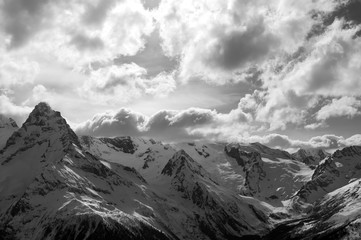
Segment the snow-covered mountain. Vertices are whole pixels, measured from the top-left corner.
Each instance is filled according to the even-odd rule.
[[[218,184],[204,168],[194,160],[183,150],[179,150],[168,162],[162,171],[161,175],[156,184],[162,193],[170,199],[175,200],[173,208],[165,212],[170,220],[176,222],[179,227],[176,231],[178,236],[182,235],[182,227],[192,231],[192,239],[234,239],[239,238],[245,235],[263,234],[267,232],[270,225],[267,217],[271,210],[268,206],[257,201],[251,203],[232,191]],[[199,228],[195,228],[194,221]],[[187,235],[183,237],[187,240]]]
[[[287,221],[279,225],[270,233],[261,239],[268,240],[278,239],[280,240],[313,239],[325,240],[330,239],[341,239],[356,240],[361,238],[361,179],[359,179],[327,194],[314,204],[310,214],[302,217]]]
[[[277,149],[272,149],[258,143],[254,143],[249,145],[239,144],[229,144],[226,148],[226,153],[230,156],[234,157],[240,165],[244,166],[245,181],[240,193],[248,196],[252,196],[278,207],[284,205],[283,201],[287,200],[297,192],[304,183],[310,180],[313,172],[313,170],[303,163],[294,159],[288,152]]]
[[[5,146],[6,142],[11,135],[18,129],[18,126],[15,121],[11,118],[7,118],[4,116],[0,114],[0,150]]]
[[[155,177],[159,176],[162,170],[170,158],[175,154],[176,150],[171,147],[171,146],[152,139],[148,139],[129,137],[103,138],[98,138],[87,136],[80,136],[80,142],[84,149],[94,155],[111,162],[118,163],[134,168],[149,182],[153,182]]]
[[[60,113],[53,110],[45,103],[40,103],[35,108],[21,128],[12,134],[0,156],[0,235],[2,239],[183,239],[223,239],[240,238],[249,235],[267,233],[271,225],[267,220],[271,210],[267,205],[255,200],[246,199],[218,184],[205,169],[183,151],[175,151],[164,164],[158,165],[162,168],[150,184],[133,168],[109,161],[92,154],[82,146],[87,140],[80,141],[63,118]],[[156,149],[161,150],[159,157],[167,153],[167,146],[152,140],[144,143],[140,140],[136,144],[128,138],[119,138],[110,143],[107,139],[103,142],[115,147],[123,154],[132,154],[142,150],[140,143],[155,145],[151,152],[145,149],[146,154],[157,154]],[[148,164],[158,169],[157,157]],[[149,158],[144,157],[142,167]],[[133,160],[138,161],[141,157],[137,156]],[[123,155],[123,160],[130,156]]]
[[[39,103],[35,108],[21,128],[12,135],[0,156],[0,231],[2,239],[86,239],[119,239],[168,239],[173,238],[158,216],[153,214],[151,204],[155,201],[148,194],[145,180],[132,169],[99,160],[90,154],[83,151],[75,134],[58,112],[53,111],[47,104]]]
[[[151,139],[147,139],[128,137],[104,138],[96,138],[83,135],[80,139],[83,148],[93,154],[109,161],[122,164],[136,169],[148,182],[152,183],[156,181],[161,171],[175,152],[179,150],[183,150],[209,173],[216,182],[225,187],[237,193],[248,196],[253,196],[274,206],[283,206],[282,201],[288,199],[299,190],[304,183],[310,180],[313,173],[312,169],[304,163],[296,160],[287,152],[277,149],[272,149],[259,143],[243,144],[238,144],[214,143],[201,141],[180,143],[170,145],[161,143]]]
[[[78,137],[69,126],[60,113],[53,110],[45,103],[39,103],[19,130],[12,120],[2,119],[2,125],[11,128],[13,132],[0,152],[0,239],[205,239],[331,239],[360,239],[360,220],[361,146],[346,147],[330,155],[321,150],[299,150],[295,155],[279,149],[273,149],[258,143],[245,144],[237,143],[218,143],[203,141],[167,144],[151,139],[129,137],[101,138],[86,136]]]
[[[317,200],[318,200],[326,194],[339,188],[342,187],[355,180],[361,178],[361,146],[351,146],[343,149],[335,151],[332,155],[321,161],[315,170],[311,180],[306,183],[297,193],[293,200],[296,207],[304,207],[306,203],[312,203]]]

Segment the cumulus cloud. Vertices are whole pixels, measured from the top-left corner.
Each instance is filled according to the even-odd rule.
[[[313,137],[307,141],[296,140],[284,135],[274,133],[262,136],[247,134],[248,125],[233,125],[229,127],[225,123],[221,124],[222,119],[220,114],[215,111],[204,109],[191,108],[183,111],[177,111],[163,110],[149,117],[127,109],[121,109],[117,112],[109,112],[97,115],[92,119],[78,125],[75,131],[81,135],[106,136],[111,137],[125,135],[148,137],[156,138],[167,142],[204,139],[222,141],[228,142],[232,141],[241,142],[259,142],[270,147],[286,149],[309,148],[335,149],[347,146],[361,144],[361,135],[357,134],[347,138],[330,134]]]
[[[358,134],[354,135],[346,139],[342,140],[340,140],[340,143],[346,146],[357,145],[361,145],[361,134]]]
[[[46,0],[5,0],[0,3],[2,16],[1,20],[5,31],[9,35],[8,42],[8,48],[15,48],[19,47],[23,45],[35,34],[46,24],[43,20],[48,16],[46,10],[47,6],[50,1]]]
[[[27,106],[18,105],[13,102],[12,99],[5,95],[0,95],[0,114],[4,114],[2,115],[13,117],[17,122],[21,122],[31,111],[33,109]]]
[[[360,42],[356,35],[360,28],[358,25],[345,28],[345,21],[336,19],[334,23],[328,26],[327,30],[322,35],[315,37],[305,43],[302,49],[285,64],[278,68],[274,66],[270,63],[269,68],[264,72],[263,79],[263,88],[255,91],[252,95],[246,95],[240,102],[239,107],[243,108],[247,107],[244,102],[251,100],[254,118],[258,121],[265,123],[269,128],[269,130],[285,129],[290,126],[299,126],[303,125],[307,129],[315,129],[319,127],[328,127],[323,121],[331,117],[343,116],[352,117],[359,113],[359,101],[356,96],[360,96],[360,77],[361,70],[359,61],[357,60],[360,53]],[[332,104],[329,106],[325,99],[331,99]],[[313,112],[318,108],[319,112]]]
[[[34,86],[31,92],[31,94],[29,98],[25,100],[22,104],[26,106],[34,106],[38,104],[40,102],[46,101],[47,102],[50,104],[52,104],[52,98],[53,96],[46,87],[40,84],[39,84],[35,86]]]
[[[76,133],[83,135],[106,136],[110,137],[122,135],[141,136],[151,137],[167,141],[176,141],[190,139],[197,139],[204,138],[205,135],[209,135],[212,139],[216,139],[214,135],[222,135],[223,139],[226,139],[230,132],[237,132],[233,129],[242,125],[246,120],[245,118],[241,123],[235,124],[233,114],[224,114],[218,113],[214,110],[195,108],[178,111],[172,110],[162,110],[149,117],[132,111],[128,109],[120,109],[118,112],[99,114],[92,119],[78,125],[76,129]]]
[[[305,124],[305,119],[308,113],[308,109],[315,105],[317,102],[317,97],[313,96],[296,96],[293,91],[284,91],[281,89],[272,88],[274,89],[256,90],[252,94],[248,94],[241,98],[238,105],[238,109],[250,114],[254,120],[265,126],[269,131],[280,130],[278,129],[284,130],[289,126],[300,126]]]
[[[296,140],[290,139],[287,135],[274,134],[270,134],[263,137],[257,136],[251,137],[250,140],[257,141],[262,143],[268,146],[273,147],[285,149],[291,149],[304,148],[306,149],[311,148],[334,149],[340,148],[353,145],[361,145],[361,135],[359,134],[354,135],[348,138],[345,138],[341,136],[331,135],[326,135],[313,137],[307,141]]]
[[[76,127],[76,132],[81,135],[107,136],[125,135],[138,136],[140,135],[140,128],[144,123],[146,119],[142,114],[132,111],[128,109],[121,109],[117,112],[108,112],[101,114],[95,115],[92,119],[85,122],[81,124]]]
[[[23,85],[29,83],[33,83],[34,80],[39,71],[39,66],[36,62],[28,60],[27,58],[12,58],[5,55],[0,56],[0,88],[9,88],[15,85]]]
[[[293,89],[298,95],[310,93],[331,96],[354,95],[358,95],[361,88],[360,81],[361,65],[357,59],[361,51],[361,44],[358,38],[353,37],[360,28],[356,27],[348,29],[343,29],[343,20],[336,20],[330,27],[326,33],[317,38],[317,42],[311,45],[306,52],[307,55],[305,59],[299,62],[293,67],[291,71],[287,72],[283,82],[283,89]]]
[[[175,72],[169,73],[163,71],[158,74],[153,78],[143,81],[145,92],[147,94],[153,95],[157,97],[163,98],[168,96],[171,92],[175,91],[177,85],[175,79]]]
[[[325,120],[334,117],[346,116],[350,118],[355,117],[353,116],[361,114],[360,110],[361,106],[361,101],[353,97],[349,97],[345,96],[346,97],[342,97],[339,99],[334,99],[328,104],[324,106],[317,112],[316,119],[319,120]]]
[[[114,0],[104,1],[99,0],[89,1],[67,1],[29,0],[19,0],[9,1],[5,0],[0,6],[2,19],[2,28],[8,49],[22,48],[26,48],[26,51],[41,52],[45,52],[56,57],[65,64],[72,67],[81,66],[93,61],[98,61],[111,60],[120,55],[133,55],[143,48],[145,43],[144,36],[148,36],[154,30],[154,23],[152,15],[150,11],[146,10],[140,1],[134,1],[126,0],[118,1]]]
[[[88,99],[93,99],[96,95],[97,100],[108,104],[115,105],[121,103],[125,103],[138,98],[145,94],[158,97],[165,97],[176,89],[176,83],[174,79],[174,74],[172,73],[161,72],[153,78],[146,78],[147,70],[132,62],[131,64],[113,65],[106,67],[99,68],[98,70],[91,71],[90,76],[88,81],[85,81],[82,87],[78,88],[78,92],[84,97]]]
[[[350,118],[360,114],[361,66],[359,59],[361,52],[359,17],[348,1],[310,0],[252,0],[198,1],[184,0],[181,4],[170,0],[163,0],[157,9],[149,10],[148,6],[157,6],[159,1],[153,1],[145,7],[141,0],[50,1],[46,0],[0,0],[0,36],[4,41],[0,41],[0,91],[5,112],[21,115],[41,98],[56,102],[82,102],[82,109],[86,102],[98,107],[108,106],[112,109],[139,99],[166,98],[193,79],[203,80],[210,84],[222,85],[242,81],[249,83],[239,96],[240,100],[237,108],[227,102],[226,111],[194,108],[177,111],[163,110],[149,117],[123,108],[117,113],[100,114],[79,126],[79,132],[97,135],[123,134],[155,136],[159,138],[172,139],[177,135],[180,139],[203,138],[222,140],[249,138],[253,134],[261,135],[268,131],[286,130],[293,128],[313,130],[328,127],[328,118],[345,116]],[[77,72],[78,76],[63,81],[43,79],[50,66],[59,65],[60,71]],[[154,60],[151,56],[162,51],[175,63],[170,66],[160,67],[155,71],[146,68]],[[150,35],[163,48],[136,56],[143,50]],[[286,140],[278,136],[272,143],[286,144]],[[313,138],[313,145],[328,144]],[[120,58],[128,56],[127,64],[122,64]],[[131,63],[139,57],[145,64]],[[46,76],[58,76],[58,71]],[[37,79],[41,72],[43,80]],[[154,63],[165,64],[163,60]],[[297,146],[293,143],[288,146]]]
[[[326,11],[332,10],[335,4],[328,1],[304,1],[300,3],[296,1],[281,1],[277,0],[265,1],[236,1],[232,0],[224,1],[183,1],[181,5],[173,1],[162,1],[156,14],[156,18],[160,26],[160,35],[163,41],[163,49],[169,56],[180,57],[180,76],[185,80],[197,77],[216,83],[223,83],[230,79],[239,80],[235,73],[243,72],[254,65],[262,66],[269,59],[282,56],[286,53],[293,53],[303,44],[305,38],[315,22],[310,14],[311,10]]]

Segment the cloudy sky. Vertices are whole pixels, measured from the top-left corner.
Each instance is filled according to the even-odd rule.
[[[0,114],[15,118],[20,125],[39,101],[46,101],[55,109],[61,112],[78,134],[101,136],[125,135],[151,137],[170,142],[201,139],[221,141],[259,141],[273,147],[291,148],[302,147],[323,147],[330,148],[361,143],[361,1],[331,0],[186,0],[182,1],[160,0],[79,0],[61,1],[39,0],[0,0]]]

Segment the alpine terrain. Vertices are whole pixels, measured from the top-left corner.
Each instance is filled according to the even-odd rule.
[[[166,143],[149,138],[122,136],[112,138],[87,136],[77,136],[58,111],[54,111],[46,102],[37,104],[20,129],[13,120],[0,115],[0,239],[291,239],[361,239],[361,146],[352,146],[337,150],[331,154],[321,149],[300,149],[294,153],[268,147],[259,143],[229,143],[205,141]]]

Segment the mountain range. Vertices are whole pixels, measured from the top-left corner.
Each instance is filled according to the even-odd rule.
[[[46,103],[39,103],[19,129],[14,120],[0,116],[0,239],[360,239],[361,231],[360,191],[361,177],[361,146],[352,146],[337,150],[331,154],[321,149],[300,149],[294,153],[270,148],[259,143],[228,143],[204,141],[173,143],[167,144],[153,139],[125,136],[110,138],[99,138],[91,136],[77,136],[59,112],[55,111]]]

